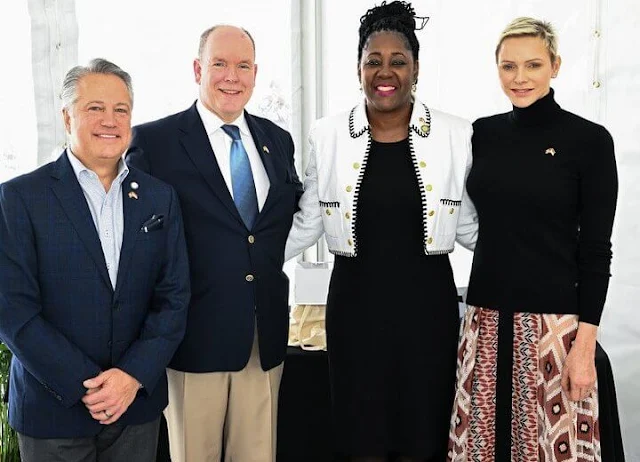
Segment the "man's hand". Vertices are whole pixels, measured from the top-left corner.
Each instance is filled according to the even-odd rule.
[[[134,400],[140,386],[138,381],[134,378],[120,369],[112,368],[91,379],[84,381],[83,384],[88,390],[82,400],[94,419],[106,425],[116,422],[128,408]]]

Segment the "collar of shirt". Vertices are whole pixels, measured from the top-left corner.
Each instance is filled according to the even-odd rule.
[[[97,179],[98,179],[97,174],[85,166],[73,153],[70,147],[67,148],[68,158],[74,172],[79,182],[82,174],[87,174]],[[118,172],[113,182],[119,187],[129,173],[129,169],[122,157],[121,157],[118,163]]]
[[[227,124],[214,113],[206,108],[199,98],[196,103],[196,108],[203,122],[207,135],[210,136],[223,125]],[[232,122],[228,123],[230,125],[235,125],[239,127],[242,136],[251,137],[251,134],[243,111],[239,117]]]

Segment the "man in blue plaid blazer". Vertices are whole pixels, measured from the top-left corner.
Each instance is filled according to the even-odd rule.
[[[0,186],[0,338],[13,352],[9,399],[9,422],[18,433],[22,461],[30,462],[54,460],[77,461],[154,461],[160,416],[168,401],[165,368],[184,335],[189,294],[188,263],[178,196],[170,186],[134,168],[127,168],[122,158],[131,138],[132,91],[129,75],[107,60],[94,60],[87,66],[76,66],[66,76],[62,92],[64,121],[70,143],[58,160]]]

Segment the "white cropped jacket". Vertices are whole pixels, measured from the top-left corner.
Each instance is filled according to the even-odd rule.
[[[316,121],[309,135],[311,150],[304,182],[304,193],[299,202],[300,209],[294,216],[293,224],[286,244],[285,259],[290,259],[315,243],[324,231],[329,250],[334,254],[349,257],[357,257],[358,243],[356,231],[358,194],[367,163],[371,142],[371,135],[364,101],[350,111]],[[424,241],[424,250],[427,255],[452,253],[456,239],[465,248],[474,249],[478,228],[475,209],[467,194],[465,184],[472,163],[471,146],[472,125],[460,118],[428,108],[416,99],[414,103],[409,128],[409,142],[412,159],[421,192]],[[393,219],[381,216],[380,220]]]

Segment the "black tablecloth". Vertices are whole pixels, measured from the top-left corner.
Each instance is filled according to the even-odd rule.
[[[331,451],[330,403],[329,392],[328,365],[326,352],[312,352],[290,347],[288,351],[281,385],[278,422],[278,441],[277,462],[333,462]],[[616,394],[610,360],[598,343],[596,353],[596,363],[598,378],[601,446],[603,462],[625,462],[619,422]],[[169,462],[166,428],[164,421],[161,429],[157,462]]]

